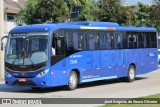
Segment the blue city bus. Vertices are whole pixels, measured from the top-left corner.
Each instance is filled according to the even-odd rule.
[[[10,32],[8,37],[7,42],[5,53],[5,81],[6,85],[13,86],[17,85],[20,86],[28,86],[34,89],[49,87],[62,86],[67,86],[71,90],[76,89],[77,85],[83,83],[116,78],[122,78],[127,81],[131,82],[135,80],[136,75],[143,74],[153,71],[158,69],[158,61],[157,34],[157,29],[150,27],[121,26],[117,23],[109,22],[91,22],[86,21],[82,22],[67,22],[63,23],[41,24],[21,26],[13,28]]]

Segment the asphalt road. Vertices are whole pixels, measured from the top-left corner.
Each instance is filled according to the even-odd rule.
[[[42,89],[37,91],[27,87],[11,87],[7,86],[2,82],[0,82],[0,98],[133,98],[137,97],[150,95],[158,93],[160,93],[160,70],[159,70],[146,74],[137,76],[135,81],[131,83],[125,82],[123,82],[117,79],[113,80],[108,80],[95,82],[83,84],[78,86],[78,87],[76,90],[72,91],[65,90],[65,88],[63,87],[50,88],[46,89]],[[90,106],[94,106],[92,105],[87,105],[86,107]],[[86,105],[82,105],[83,107]]]

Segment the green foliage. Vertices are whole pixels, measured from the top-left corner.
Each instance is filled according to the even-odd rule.
[[[94,21],[98,20],[99,16],[98,14],[99,12],[99,8],[97,4],[95,3],[97,2],[92,2],[92,0],[87,0],[85,3],[84,0],[82,0],[83,2],[80,14],[78,18],[77,19],[77,20],[84,21]]]
[[[150,7],[150,17],[149,15],[150,21],[150,26],[156,27],[160,32],[160,14],[159,16],[160,10],[160,0],[159,1],[158,3],[157,1],[157,5],[153,5],[155,6]]]
[[[124,6],[122,7],[119,2],[121,1],[119,0],[101,0],[100,3],[99,8],[100,6],[100,21],[112,22],[116,22],[120,24],[120,25],[124,25],[141,26],[148,26],[155,27],[159,30],[160,30],[160,26],[159,28],[160,22],[160,15],[158,15],[160,12],[160,0],[156,0],[157,5],[150,6],[146,5],[141,4],[143,3],[138,3],[137,6]]]
[[[27,0],[25,8],[21,10],[16,19],[17,22],[20,23],[30,24],[45,23],[46,21],[59,22],[63,22],[67,20],[67,19],[83,21],[85,20],[94,21],[98,20],[99,15],[99,8],[97,4],[97,2],[93,2],[92,0],[68,0],[67,4],[66,2],[65,4],[64,0]],[[70,16],[73,11],[73,8],[79,6],[81,9],[77,18],[71,19],[71,17]]]
[[[38,3],[37,7],[37,11],[39,14],[39,18],[40,18],[42,22],[50,21],[55,22],[64,22],[66,20],[66,16],[67,17],[69,12],[67,7],[64,3],[64,0],[40,0]]]
[[[120,0],[101,0],[100,3],[100,7],[99,5],[100,9],[100,20],[103,21],[116,22],[120,23],[124,23],[125,21],[124,22],[124,17],[125,17],[124,13],[123,9],[124,10],[122,6],[120,4]]]
[[[25,23],[26,24],[31,24],[38,23],[38,20],[35,18],[37,17],[36,12],[37,9],[36,8],[39,0],[27,0],[25,7],[25,8],[20,11],[17,18],[16,19],[17,22],[21,24]]]
[[[59,22],[63,22],[67,20],[67,19],[71,19],[71,21],[99,21],[112,22],[116,22],[120,24],[121,25],[144,26],[148,26],[155,27],[160,31],[160,14],[159,16],[160,10],[160,0],[156,0],[154,1],[158,4],[152,6],[142,5],[144,4],[140,3],[139,2],[137,6],[121,6],[120,4],[120,0],[69,0],[65,3],[64,0],[27,0],[25,8],[21,10],[16,19],[17,23],[33,24],[40,23],[44,23],[47,21]],[[80,9],[78,17],[72,19],[71,17],[71,13],[75,12],[72,10],[76,7],[80,7]]]
[[[95,2],[92,0],[67,0],[69,1],[68,4],[67,4],[71,14],[73,11],[71,10],[75,7],[79,7],[81,8],[79,14],[77,18],[71,19],[73,20],[84,21],[88,21],[86,20],[90,21],[94,21],[98,20],[99,16],[98,14],[99,12],[99,8],[97,4],[97,2]]]
[[[69,14],[68,7],[64,4],[64,0],[27,0],[25,8],[21,10],[16,19],[17,22],[20,23],[30,24],[45,23],[47,21],[60,22],[62,22],[67,19],[64,18],[68,17],[68,12]]]
[[[150,15],[149,12],[149,8],[151,7],[147,6],[146,6],[139,2],[133,14],[134,14],[133,19],[134,26],[149,26],[150,22],[149,15]]]

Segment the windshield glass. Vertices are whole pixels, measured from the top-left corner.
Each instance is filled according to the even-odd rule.
[[[47,61],[48,60],[49,40],[49,33],[41,32],[40,33],[36,33],[18,34],[11,34],[8,43],[6,50],[6,62],[13,65],[34,65],[42,63]]]

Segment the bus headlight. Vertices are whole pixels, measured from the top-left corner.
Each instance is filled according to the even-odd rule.
[[[11,74],[7,72],[5,72],[5,74],[7,77],[11,77]]]
[[[45,73],[46,75],[49,70],[50,69],[48,69],[47,69],[43,71],[38,74],[37,77],[41,77],[45,75]]]

